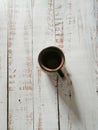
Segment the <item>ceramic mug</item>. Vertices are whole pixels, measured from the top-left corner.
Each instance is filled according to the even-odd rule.
[[[64,65],[65,61],[64,53],[58,48],[54,46],[49,46],[51,47],[48,47],[42,50],[39,54],[38,59],[40,67],[44,70],[48,72],[58,72],[59,75],[63,78],[64,78],[64,74],[62,70],[61,70]]]

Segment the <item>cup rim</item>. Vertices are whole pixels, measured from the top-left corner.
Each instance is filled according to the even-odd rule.
[[[49,46],[51,47],[44,48],[39,54],[38,59],[40,67],[44,70],[48,72],[55,72],[61,69],[65,62],[65,57],[63,51],[57,47],[53,46]],[[61,56],[61,62],[59,66],[57,68],[53,69],[48,68],[45,66],[43,64],[40,59],[41,59],[42,54],[47,50],[49,49],[54,49],[58,51]]]

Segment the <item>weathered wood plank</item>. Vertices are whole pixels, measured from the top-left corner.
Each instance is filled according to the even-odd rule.
[[[7,128],[7,2],[6,0],[2,1],[0,0],[0,120],[1,124],[0,125],[0,129],[6,130]]]
[[[58,130],[58,115],[57,92],[57,88],[54,86],[57,86],[56,82],[57,78],[58,77],[54,74],[48,77],[48,75],[40,69],[39,65],[38,64],[38,55],[41,50],[46,47],[55,45],[55,39],[54,20],[54,1],[52,0],[37,0],[35,1],[34,2],[33,22],[33,51],[34,69],[34,130]]]
[[[8,3],[8,58],[9,78],[9,130],[33,130],[33,75],[32,71],[33,67],[32,56],[32,5],[31,1],[27,0],[10,0]]]
[[[63,40],[58,44],[63,44],[63,50],[65,54],[66,60],[66,67],[69,73],[70,73],[70,77],[72,81],[73,85],[68,87],[65,82],[60,79],[58,84],[59,90],[59,108],[60,114],[59,112],[60,118],[60,130],[97,130],[98,128],[98,122],[97,124],[98,118],[98,114],[97,110],[98,108],[96,92],[95,88],[95,78],[94,53],[94,47],[96,42],[95,39],[95,28],[94,7],[94,2],[93,0],[87,1],[82,1],[74,0],[76,1],[68,0],[65,1],[63,0],[59,2],[55,0],[55,8],[60,7],[61,7],[58,14],[60,14],[57,16],[63,18],[63,29],[62,31],[59,27],[59,31],[64,33],[64,40]],[[55,9],[55,16],[57,12]],[[61,14],[59,13],[62,12]],[[65,88],[65,93],[64,91]]]
[[[95,3],[95,11],[96,25],[96,39],[95,52],[95,67],[96,81],[96,91],[98,94],[98,1],[96,0]]]

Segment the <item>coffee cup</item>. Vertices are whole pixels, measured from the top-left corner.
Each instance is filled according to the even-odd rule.
[[[58,49],[60,48],[53,46],[49,46],[51,47],[48,47],[44,49],[39,53],[38,60],[40,67],[47,72],[51,72],[49,73],[54,72],[58,72],[58,73],[62,79],[63,77],[64,79],[64,74],[62,70],[63,67],[65,62],[65,58],[64,54],[61,49]]]

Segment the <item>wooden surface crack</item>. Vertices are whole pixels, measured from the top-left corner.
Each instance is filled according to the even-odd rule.
[[[57,104],[58,116],[58,130],[60,130],[60,116],[59,103],[59,84],[58,86],[59,80],[59,76],[57,76],[57,86],[56,84],[57,88]]]

